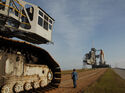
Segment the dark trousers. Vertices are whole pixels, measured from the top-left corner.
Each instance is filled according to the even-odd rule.
[[[74,78],[73,81],[74,88],[76,88],[77,84],[76,85],[76,80]]]

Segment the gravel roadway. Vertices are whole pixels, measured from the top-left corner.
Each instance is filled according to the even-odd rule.
[[[125,69],[116,68],[112,69],[119,75],[120,75],[121,78],[125,79]]]
[[[104,74],[104,72],[108,69],[94,69],[96,70],[91,70],[80,72],[78,74],[77,87],[75,88],[73,88],[73,82],[72,84],[71,74],[62,75],[62,78],[61,83],[59,87],[59,88],[45,92],[46,93],[83,93],[84,90],[90,85],[94,82],[99,79],[100,76]]]

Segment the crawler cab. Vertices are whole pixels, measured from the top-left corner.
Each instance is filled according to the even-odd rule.
[[[47,14],[44,10],[37,6],[33,4],[20,0],[0,0],[0,34],[1,36],[10,37],[16,37],[27,41],[36,44],[43,44],[47,43],[52,42],[52,38],[51,36],[53,27],[54,19]]]

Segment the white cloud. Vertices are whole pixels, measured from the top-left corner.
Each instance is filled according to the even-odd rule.
[[[115,11],[116,12],[114,7],[114,0],[111,1],[107,0],[93,0],[95,1],[89,0],[81,0],[77,1],[67,0],[48,0],[44,1],[41,5],[45,5],[44,6],[55,20],[54,30],[53,34],[53,38],[55,42],[55,44],[52,48],[52,46],[48,47],[45,46],[46,49],[49,49],[51,52],[60,63],[62,65],[65,67],[68,64],[75,64],[76,60],[80,66],[81,64],[81,59],[84,54],[84,52],[82,55],[82,49],[86,49],[90,50],[88,48],[88,43],[90,43],[89,45],[91,45],[93,39],[92,36],[96,34],[98,34],[99,31],[97,31],[97,26],[104,22],[105,17],[106,18],[108,18],[109,15],[114,15]],[[111,3],[111,7],[110,5]],[[89,46],[90,47],[92,46]]]
[[[94,12],[94,8],[91,10],[91,7],[88,6],[88,2],[84,3],[84,5],[79,2],[76,8],[78,9],[75,9],[75,12],[79,11],[78,14],[72,15],[71,14],[74,10],[67,10],[71,7],[73,7],[69,5],[71,4],[67,4],[66,0],[55,0],[52,2],[47,3],[48,8],[51,12],[53,17],[54,17],[56,21],[55,22],[55,29],[54,33],[57,34],[57,33],[61,36],[55,36],[57,37],[53,39],[57,39],[55,43],[55,53],[57,53],[55,57],[56,57],[57,60],[59,60],[60,64],[64,66],[64,67],[68,64],[69,66],[75,64],[77,62],[78,65],[81,65],[82,61],[82,57],[84,54],[82,56],[82,49],[85,47],[81,45],[85,45],[88,41],[89,37],[94,34],[95,27],[99,22],[99,20],[98,15],[92,14],[95,12],[91,13],[91,11],[93,10]],[[58,38],[61,38],[61,41],[58,41]],[[62,42],[64,44],[59,44]],[[81,14],[79,17],[79,13]],[[56,51],[60,51],[60,53],[58,52]],[[61,57],[58,56],[60,55]],[[61,52],[60,50],[61,48]],[[58,57],[60,58],[57,58]],[[61,59],[63,60],[60,60]]]

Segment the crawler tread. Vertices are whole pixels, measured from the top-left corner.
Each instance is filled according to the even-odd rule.
[[[56,62],[50,55],[48,52],[41,48],[28,43],[27,42],[14,40],[4,37],[1,37],[0,35],[0,43],[1,41],[0,48],[0,52],[1,50],[5,52],[5,51],[10,53],[14,53],[16,51],[20,51],[22,55],[26,55],[28,52],[28,54],[32,54],[38,57],[39,59],[42,58],[41,56],[43,56],[44,59],[42,59],[46,61],[44,62],[32,63],[35,64],[42,64],[46,65],[51,69],[53,74],[53,78],[51,82],[46,86],[42,88],[34,89],[27,91],[19,92],[22,93],[41,93],[50,90],[57,88],[58,88],[59,85],[61,81],[61,70],[59,66]]]

